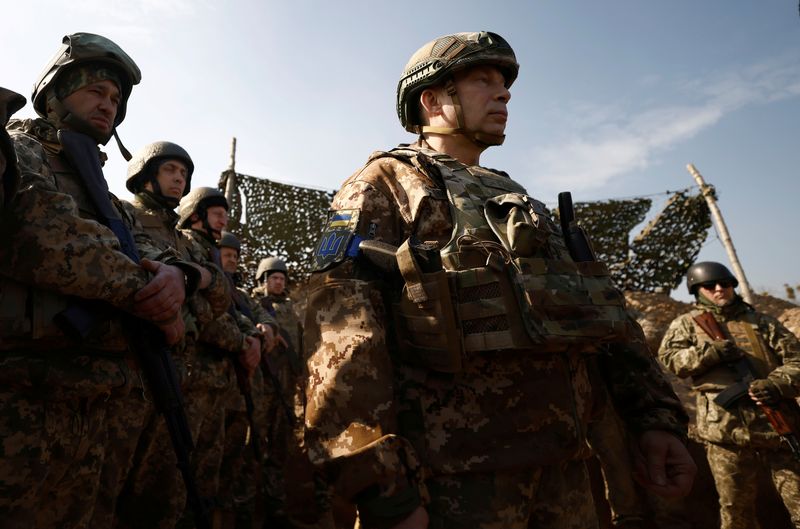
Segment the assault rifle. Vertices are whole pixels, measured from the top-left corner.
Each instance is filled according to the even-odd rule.
[[[797,420],[800,416],[800,407],[794,399],[785,399],[773,407],[762,404],[758,404],[773,429],[789,446],[795,459],[800,461],[800,442],[790,419]],[[743,357],[731,364],[737,373],[738,381],[725,389],[715,397],[714,402],[723,408],[732,410],[742,398],[749,398],[749,386],[755,379],[752,368],[747,359]],[[692,318],[699,325],[708,336],[715,340],[727,340],[717,321],[710,312],[705,312]]]
[[[210,502],[200,497],[194,474],[190,465],[190,453],[194,447],[177,374],[170,350],[166,343],[162,332],[153,324],[124,313],[122,318],[129,342],[149,383],[156,407],[165,419],[177,461],[177,466],[181,473],[186,487],[188,503],[193,512],[196,526],[200,529],[211,529]],[[58,130],[58,137],[65,154],[79,174],[103,224],[112,230],[118,239],[123,252],[137,264],[140,260],[132,235],[112,206],[107,185],[100,165],[96,142],[86,135],[68,130]],[[97,310],[76,304],[59,314],[56,321],[69,333],[84,339],[101,316]]]

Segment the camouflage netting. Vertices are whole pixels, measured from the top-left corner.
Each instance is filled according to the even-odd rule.
[[[691,195],[685,190],[673,193],[663,209],[636,237],[629,245],[628,239],[631,230],[644,220],[652,202],[648,199],[614,200],[575,204],[576,218],[590,236],[599,259],[607,263],[617,285],[624,290],[655,292],[669,292],[680,284],[689,266],[693,263],[705,240],[711,223],[708,207],[702,195]]]
[[[694,261],[705,239],[711,222],[707,205],[701,195],[691,195],[685,190],[673,194],[664,208],[633,241],[629,243],[629,236],[634,227],[642,222],[651,206],[651,199],[639,198],[575,204],[576,217],[590,235],[599,258],[607,263],[617,284],[624,290],[655,292],[668,292],[679,285],[687,269]],[[275,182],[235,172],[236,180],[229,229],[241,238],[243,249],[243,270],[252,274],[261,258],[273,255],[284,258],[292,271],[292,279],[300,281],[309,273],[312,253],[334,193]],[[225,189],[230,170],[221,175],[220,188]],[[245,282],[252,287],[252,278],[246,276]]]
[[[228,230],[236,234],[242,242],[242,258],[241,269],[246,273],[245,284],[249,287],[253,286],[253,276],[260,260],[265,257],[276,256],[285,260],[290,271],[290,279],[294,281],[303,280],[310,271],[311,255],[323,226],[334,193],[325,191],[284,184],[235,172],[236,191],[232,199]],[[230,171],[226,171],[220,177],[220,189],[225,190]]]

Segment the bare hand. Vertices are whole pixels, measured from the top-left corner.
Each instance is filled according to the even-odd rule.
[[[634,477],[641,486],[660,496],[668,498],[686,497],[691,490],[694,478],[697,472],[697,468],[686,447],[677,437],[665,431],[655,430],[648,430],[642,434],[637,445],[633,448],[635,469]]]
[[[427,512],[423,506],[419,506],[406,518],[391,528],[394,529],[427,529],[429,521],[429,518]]]
[[[275,340],[275,335],[273,330],[271,326],[260,323],[259,322],[256,326],[262,333],[264,340],[264,352],[269,353],[274,347],[276,345]]]
[[[184,275],[182,271],[176,267],[142,258],[141,264],[142,268],[155,274],[147,285],[138,291],[134,298],[134,312],[137,316],[157,324],[161,322],[168,321],[178,315],[185,298]]]
[[[248,372],[248,374],[252,374],[259,365],[261,357],[261,344],[259,339],[248,335],[245,339],[245,345],[242,352],[239,356],[239,360],[241,364]]]

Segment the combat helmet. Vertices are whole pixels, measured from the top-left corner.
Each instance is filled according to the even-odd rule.
[[[217,244],[219,248],[225,247],[235,249],[240,255],[241,251],[241,243],[239,239],[232,232],[226,231],[222,231],[220,239]]]
[[[212,232],[207,220],[207,209],[216,206],[221,206],[228,210],[229,206],[227,200],[222,192],[216,188],[206,187],[199,187],[189,192],[180,202],[178,213],[179,217],[177,228],[190,228],[192,214],[196,213],[203,223],[205,229],[210,233]]]
[[[5,161],[5,169],[0,174],[0,178],[2,182],[0,189],[0,206],[10,201],[18,186],[19,174],[16,157],[16,153],[9,137],[5,130],[5,125],[10,117],[24,106],[26,101],[23,96],[5,88],[0,87],[0,155]]]
[[[288,270],[285,261],[276,257],[269,257],[261,260],[257,269],[256,276],[256,282],[262,282],[262,277],[266,274],[267,278],[272,272],[281,272],[288,278]]]
[[[452,73],[470,66],[485,64],[496,66],[504,73],[506,89],[510,87],[517,77],[519,68],[514,52],[506,40],[494,32],[483,32],[461,33],[442,36],[426,44],[414,53],[408,62],[398,83],[397,90],[397,113],[403,127],[410,132],[420,134],[424,132],[436,132],[442,134],[463,134],[481,145],[500,145],[504,140],[504,135],[477,133],[465,130],[463,113],[452,83]],[[455,129],[434,128],[423,125],[418,110],[418,97],[422,90],[445,82],[456,108],[459,128]]]
[[[55,86],[64,73],[77,66],[90,63],[98,63],[112,68],[119,76],[121,84],[120,89],[120,100],[114,122],[112,135],[116,135],[116,128],[125,118],[128,99],[134,86],[141,81],[141,72],[136,64],[116,43],[105,37],[90,33],[76,33],[62,37],[62,45],[42,72],[33,88],[32,99],[34,108],[41,117],[46,118],[48,105],[56,112],[62,122],[67,123],[74,128],[90,135],[105,145],[111,137],[97,137],[97,132],[87,123],[82,123],[67,111],[56,95]],[[128,160],[131,155],[121,147]]]
[[[156,176],[160,162],[173,159],[183,162],[187,168],[186,184],[184,189],[183,196],[187,195],[191,189],[191,179],[194,169],[193,161],[187,151],[175,143],[164,141],[159,141],[147,145],[134,155],[128,165],[126,187],[130,192],[135,193],[141,191],[145,183],[150,181],[157,196],[162,194]]]
[[[691,295],[696,295],[700,285],[712,281],[721,281],[726,280],[731,281],[734,287],[738,286],[738,279],[731,273],[729,269],[720,263],[716,262],[705,261],[693,264],[687,271],[687,287]]]

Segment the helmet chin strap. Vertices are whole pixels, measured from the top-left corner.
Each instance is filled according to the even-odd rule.
[[[102,145],[106,145],[113,135],[121,154],[126,161],[130,161],[132,157],[131,153],[124,147],[119,137],[115,125],[110,134],[104,134],[99,131],[87,121],[82,119],[71,113],[55,95],[51,94],[47,100],[47,104],[57,116],[58,120],[62,126],[67,126],[69,129],[89,136]]]
[[[447,135],[462,135],[480,147],[483,148],[502,145],[505,139],[505,134],[494,134],[477,131],[471,131],[466,128],[462,107],[452,77],[446,81],[445,88],[446,92],[451,98],[455,109],[458,126],[457,128],[440,127],[425,125],[420,127],[420,134],[431,133]]]

